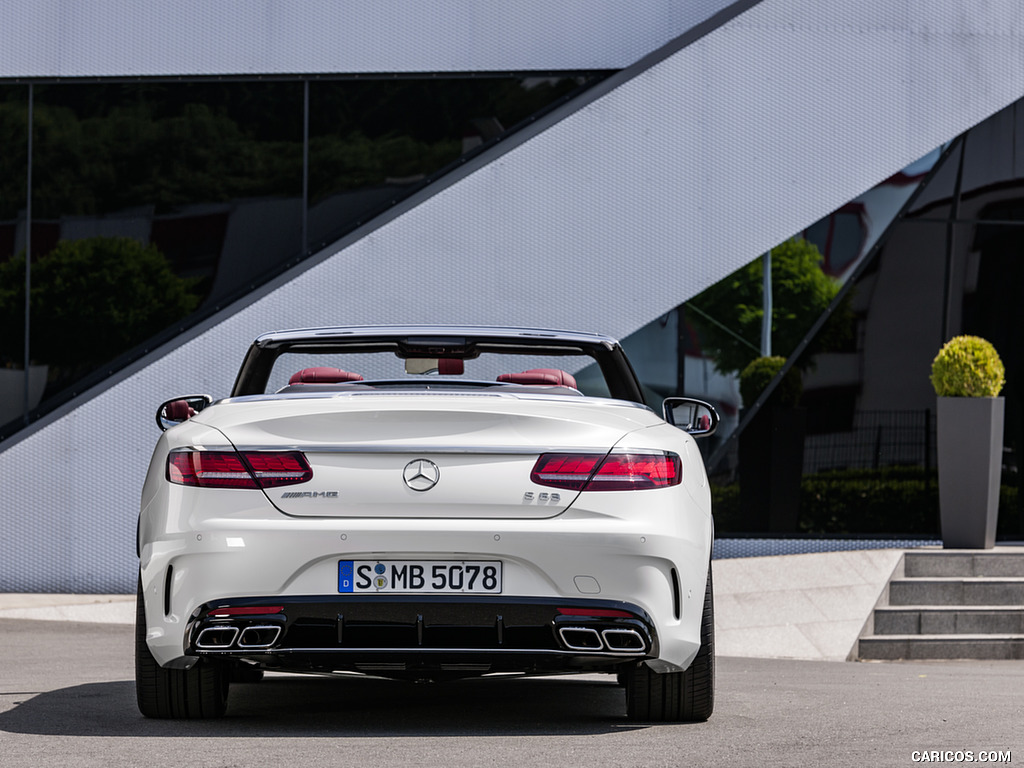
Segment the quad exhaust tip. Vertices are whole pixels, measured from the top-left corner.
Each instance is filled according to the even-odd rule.
[[[605,629],[601,631],[590,627],[560,627],[559,632],[562,643],[571,650],[578,651],[600,651],[605,650],[618,653],[642,653],[646,651],[646,643],[642,635],[634,629],[624,628]]]
[[[215,627],[209,627],[202,630],[196,640],[196,647],[203,649],[226,649],[231,647],[234,643],[238,636],[239,632],[238,628],[231,626],[217,626]]]
[[[268,648],[274,645],[277,641],[281,633],[281,627],[276,625],[258,625],[246,627],[242,632],[238,640],[238,646],[241,648]]]
[[[631,629],[606,629],[601,632],[604,643],[609,650],[625,652],[643,652],[645,649],[645,643],[642,636],[635,630]]]
[[[246,627],[240,631],[238,627],[227,625],[206,627],[199,634],[195,643],[197,648],[207,650],[225,650],[235,647],[242,649],[266,649],[272,647],[280,637],[282,628],[276,625],[255,625]]]

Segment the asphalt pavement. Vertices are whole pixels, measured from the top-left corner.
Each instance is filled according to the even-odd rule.
[[[858,663],[719,657],[716,712],[706,724],[638,724],[625,721],[623,693],[611,677],[599,675],[480,680],[421,685],[374,679],[269,675],[262,683],[234,685],[229,701],[229,716],[221,721],[149,721],[138,714],[134,701],[132,629],[129,625],[0,619],[0,764],[7,768],[51,766],[191,766],[199,767],[256,766],[514,766],[912,766],[920,763],[922,753],[939,758],[1006,756],[1024,762],[1024,662]]]

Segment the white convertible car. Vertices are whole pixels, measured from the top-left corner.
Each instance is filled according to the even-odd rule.
[[[613,672],[625,689],[627,717],[636,720],[705,720],[713,710],[714,680],[711,501],[705,469],[693,437],[712,434],[719,420],[711,405],[687,398],[666,399],[664,419],[646,406],[635,374],[616,340],[588,333],[479,327],[413,326],[327,328],[269,333],[254,340],[228,399],[215,402],[206,394],[180,397],[160,405],[156,418],[162,430],[144,486],[138,532],[140,573],[136,644],[137,705],[146,717],[216,717],[224,714],[231,681],[257,681],[265,670],[320,673],[345,672],[418,680],[443,680],[498,673]]]

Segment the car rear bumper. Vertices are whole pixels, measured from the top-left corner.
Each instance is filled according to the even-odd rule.
[[[658,635],[652,619],[640,606],[619,601],[557,598],[505,598],[490,596],[435,596],[425,599],[396,595],[303,596],[225,599],[203,604],[195,611],[186,628],[186,655],[198,657],[226,658],[256,662],[268,668],[307,671],[349,671],[396,676],[454,676],[495,672],[534,672],[612,669],[622,663],[658,656]]]
[[[141,565],[148,645],[158,663],[166,667],[190,666],[202,655],[229,655],[265,649],[197,648],[192,632],[211,608],[241,600],[269,601],[263,605],[309,604],[309,613],[294,616],[324,622],[321,635],[332,639],[274,651],[279,665],[288,657],[323,655],[348,658],[346,627],[375,622],[382,606],[398,614],[380,621],[405,637],[382,647],[379,638],[352,647],[375,649],[382,658],[413,648],[422,658],[443,655],[441,651],[506,658],[525,652],[571,665],[593,657],[613,664],[616,658],[599,629],[600,647],[578,651],[558,643],[553,607],[626,604],[647,625],[644,658],[656,658],[673,668],[686,668],[700,647],[700,626],[712,537],[710,516],[684,513],[663,494],[644,494],[645,504],[629,510],[630,519],[614,516],[622,512],[606,492],[586,512],[572,511],[551,520],[404,520],[399,524],[366,519],[299,520],[277,516],[259,519],[243,514],[189,521],[191,531],[167,532],[143,544]],[[502,561],[503,579],[501,594],[339,594],[339,562],[350,560]],[[494,639],[501,633],[503,642],[514,626],[545,627],[545,641],[513,647]],[[482,639],[457,643],[439,640],[449,624]],[[527,605],[544,606],[545,614],[517,624],[512,618]],[[457,605],[470,617],[464,620],[450,618]],[[337,645],[338,625],[342,630],[342,646]],[[281,619],[267,619],[270,627]]]

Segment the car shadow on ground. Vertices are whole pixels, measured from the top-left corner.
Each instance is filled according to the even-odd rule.
[[[341,678],[268,675],[262,682],[232,685],[226,718],[218,720],[175,721],[146,719],[137,712],[134,682],[126,681],[85,684],[37,694],[7,695],[14,708],[0,714],[0,731],[44,735],[79,736],[184,736],[231,737],[257,735],[262,737],[485,736],[541,735],[597,735],[646,726],[626,722],[623,690],[611,677],[503,679],[483,679],[424,684],[356,677]]]

